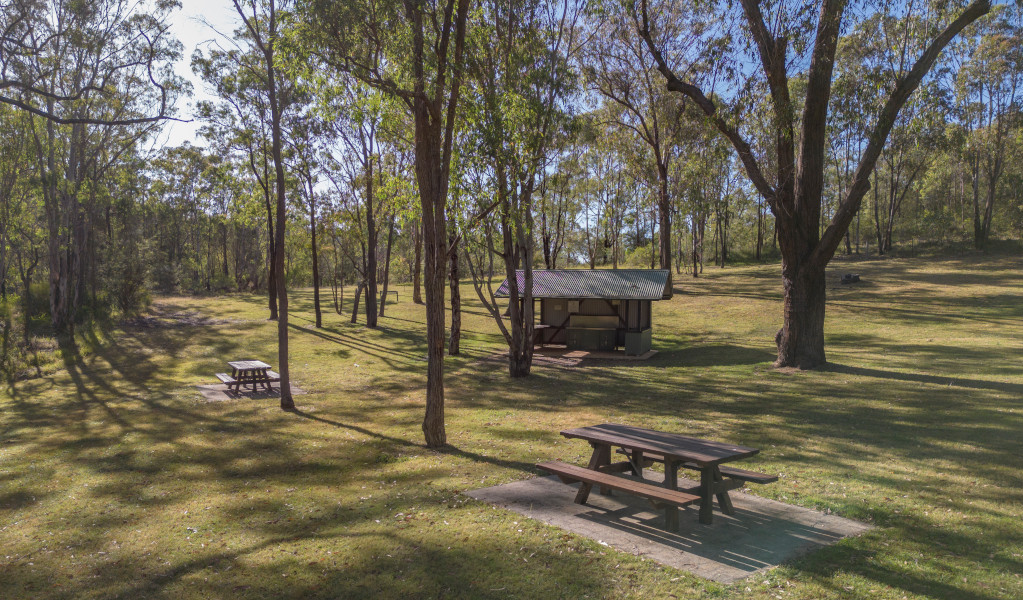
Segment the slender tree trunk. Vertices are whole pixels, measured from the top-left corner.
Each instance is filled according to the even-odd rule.
[[[460,280],[458,249],[458,243],[455,228],[451,227],[449,231],[450,261],[449,279],[451,323],[448,344],[448,355],[453,356],[460,355],[461,313]]]
[[[312,266],[313,290],[314,294],[315,328],[322,328],[322,316],[320,296],[320,286],[319,257],[317,239],[317,233],[316,210],[315,198],[311,180],[309,180],[311,239]]]
[[[658,192],[658,216],[660,236],[660,269],[671,270],[671,258],[672,254],[671,235],[672,228],[671,221],[671,206],[668,188],[668,164],[658,164],[659,187]]]
[[[273,207],[268,191],[265,200],[267,215],[268,248],[267,252],[268,294],[268,302],[270,315],[268,320],[278,320],[279,315],[278,292],[276,269],[276,239],[273,212]]]
[[[377,268],[378,234],[374,208],[374,193],[373,184],[374,178],[372,153],[367,162],[367,194],[366,209],[367,243],[368,245],[365,276],[367,285],[366,292],[366,326],[374,329],[377,325],[378,311],[376,304],[377,286]]]
[[[386,246],[384,270],[382,291],[380,299],[379,316],[384,318],[385,314],[386,297],[388,292],[389,278],[389,270],[391,259],[391,255],[393,240],[395,229],[395,215],[392,214],[390,221],[388,237]]]
[[[276,213],[275,227],[273,232],[274,252],[272,273],[276,282],[278,317],[278,366],[280,382],[281,409],[292,410],[295,406],[291,392],[288,344],[288,300],[285,273],[285,260],[286,194],[282,136],[283,104],[278,89],[278,74],[275,64],[275,48],[278,32],[275,0],[270,0],[267,6],[267,20],[265,37],[262,29],[254,23],[254,17],[248,17],[238,1],[234,0],[234,6],[248,29],[263,56],[267,79],[267,98],[271,114],[272,157],[275,171]]]

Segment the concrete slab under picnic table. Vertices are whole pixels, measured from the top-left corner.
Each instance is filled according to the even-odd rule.
[[[735,510],[735,515],[724,515],[715,508],[713,525],[703,525],[698,522],[698,506],[679,511],[680,532],[664,531],[664,510],[656,510],[644,499],[616,492],[611,496],[602,496],[595,488],[585,506],[573,502],[579,484],[567,485],[552,475],[466,492],[469,496],[600,542],[621,551],[631,553],[715,581],[728,584],[767,570],[796,557],[869,530],[871,526],[860,522],[736,491],[730,493]],[[645,471],[646,478],[656,481],[661,473]],[[679,487],[698,484],[680,478]]]
[[[261,399],[280,398],[280,383],[271,383],[269,390],[261,388],[254,391],[248,388],[243,388],[239,390],[230,390],[225,383],[198,385],[196,387],[206,402],[218,402],[245,399]],[[302,395],[306,392],[292,383],[291,387],[292,395]]]

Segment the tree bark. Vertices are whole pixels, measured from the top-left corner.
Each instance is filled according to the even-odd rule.
[[[382,291],[380,298],[379,314],[380,318],[385,316],[386,297],[387,296],[389,281],[389,271],[395,226],[395,215],[392,214],[390,221],[388,237],[386,246],[385,257]]]
[[[422,273],[423,251],[423,240],[421,219],[414,224],[414,255],[412,279],[413,279],[413,303],[418,304],[423,304],[421,278]]]
[[[312,266],[313,290],[314,294],[315,328],[322,328],[322,316],[320,296],[320,284],[319,261],[317,238],[316,208],[314,192],[311,179],[309,180],[311,239]]]
[[[456,229],[451,226],[448,237],[450,252],[450,260],[449,279],[451,323],[448,344],[448,355],[457,357],[460,353],[461,315],[460,280],[458,250],[459,243]]]
[[[350,322],[353,324],[357,323],[360,299],[366,286],[364,279],[357,284],[357,285],[353,300],[352,313]]]
[[[374,208],[374,181],[373,156],[370,151],[366,165],[367,184],[366,211],[367,241],[366,266],[364,275],[366,280],[366,326],[372,328],[377,327],[378,309],[376,304],[377,284],[377,268],[378,234]]]
[[[671,207],[668,185],[668,166],[666,162],[658,163],[658,176],[659,180],[658,197],[658,215],[660,238],[660,260],[659,264],[661,269],[670,270],[672,266]]]

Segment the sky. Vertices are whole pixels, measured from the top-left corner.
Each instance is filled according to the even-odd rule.
[[[182,99],[179,104],[179,117],[183,119],[192,119],[190,123],[169,122],[158,140],[158,145],[176,146],[188,141],[198,145],[203,143],[196,134],[201,123],[193,118],[193,110],[196,101],[211,99],[203,83],[191,70],[191,57],[196,48],[218,37],[216,32],[202,22],[203,19],[223,33],[230,34],[240,21],[230,0],[180,0],[183,7],[170,17],[171,32],[184,46],[182,58],[175,64],[175,73],[191,82],[193,87],[193,96],[189,99]]]

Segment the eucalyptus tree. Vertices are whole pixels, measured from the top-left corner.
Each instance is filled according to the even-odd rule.
[[[10,270],[15,225],[18,215],[17,204],[27,178],[31,173],[31,159],[28,153],[29,139],[28,116],[7,106],[0,105],[0,300],[6,300],[8,293],[8,274]]]
[[[551,163],[556,150],[555,141],[569,122],[569,105],[576,81],[572,63],[578,42],[577,27],[584,5],[568,0],[552,3],[535,0],[486,0],[476,13],[472,50],[469,65],[471,80],[466,104],[467,120],[478,150],[475,160],[481,161],[489,195],[473,212],[483,219],[493,219],[496,226],[483,228],[485,249],[500,258],[508,285],[508,320],[506,325],[492,288],[489,256],[474,265],[471,254],[465,253],[477,295],[496,322],[509,346],[509,372],[512,377],[528,376],[532,364],[533,328],[532,270],[536,247],[534,201],[541,174]],[[492,233],[499,233],[499,239],[492,239]]]
[[[585,72],[588,85],[606,100],[605,113],[611,122],[633,135],[650,149],[657,178],[657,199],[660,269],[670,269],[672,252],[671,239],[672,200],[669,193],[669,174],[677,149],[677,140],[686,128],[687,120],[682,118],[685,105],[677,96],[666,89],[642,40],[635,35],[634,26],[628,15],[616,6],[598,2],[591,14],[591,27],[584,57]],[[694,10],[706,10],[702,7],[695,6]]]
[[[314,304],[314,324],[316,328],[322,328],[322,315],[320,293],[321,278],[319,266],[318,217],[321,195],[317,190],[322,155],[319,142],[325,129],[323,122],[311,113],[293,116],[287,124],[292,169],[300,180],[299,187],[302,207],[308,215],[310,234],[310,253],[312,264],[312,277]]]
[[[338,72],[346,72],[399,100],[410,114],[414,123],[415,168],[422,211],[424,244],[428,350],[426,406],[423,429],[428,447],[439,447],[446,444],[444,420],[444,287],[449,256],[446,227],[446,214],[453,141],[462,81],[462,67],[470,0],[444,0],[434,3],[417,0],[357,0],[339,3],[328,0],[298,0],[302,22],[296,36],[296,46],[317,61]]]
[[[580,190],[584,183],[585,172],[582,160],[585,148],[579,139],[578,127],[573,126],[556,138],[555,143],[556,150],[552,154],[552,163],[539,173],[537,213],[539,217],[539,227],[537,234],[543,255],[545,269],[556,269],[559,258],[566,249],[571,232],[576,228],[580,210],[579,199]]]
[[[957,73],[956,92],[960,107],[960,117],[966,130],[966,144],[965,153],[971,173],[974,241],[976,248],[985,248],[990,234],[994,209],[997,199],[999,181],[1005,170],[1008,149],[1013,130],[1023,124],[1023,8],[1019,3],[1009,3],[996,6],[993,15],[977,24],[974,43],[967,45],[968,51],[963,68]]]
[[[148,3],[129,0],[95,0],[88,2],[72,2],[65,0],[6,0],[0,12],[0,102],[57,124],[132,125],[158,122],[172,117],[181,86],[171,74],[169,66],[181,46],[169,35],[168,14],[181,5],[175,0],[154,0]],[[101,114],[81,111],[82,102],[101,97],[118,104],[129,90],[135,99],[133,111]],[[146,103],[136,102],[143,95]]]
[[[269,320],[278,320],[278,289],[275,265],[277,252],[275,229],[275,207],[276,171],[273,165],[271,122],[271,113],[266,94],[265,58],[249,40],[248,30],[241,29],[228,38],[224,33],[204,52],[198,49],[192,57],[192,68],[212,89],[217,100],[198,102],[198,113],[204,124],[199,131],[213,147],[224,153],[237,153],[243,157],[260,191],[263,208],[263,221],[267,239],[265,263]]]
[[[744,0],[726,8],[737,26],[726,28],[706,27],[699,14],[682,12],[675,1],[640,0],[631,10],[637,33],[645,42],[668,87],[696,104],[737,152],[752,183],[768,203],[777,220],[784,291],[783,326],[776,336],[779,367],[814,368],[826,362],[823,331],[826,300],[825,270],[853,220],[870,185],[869,178],[898,115],[950,41],[966,27],[989,11],[989,0],[975,0],[963,9],[960,3],[927,5],[921,21],[927,28],[927,35],[914,36],[911,45],[892,48],[892,60],[899,65],[898,77],[885,88],[883,106],[877,107],[852,183],[824,232],[820,231],[826,157],[827,123],[838,41],[844,26],[865,14],[912,11],[915,7],[892,6],[888,1],[870,2],[854,9],[845,1],[761,3],[757,0]],[[753,150],[741,118],[749,96],[738,92],[759,86],[770,91],[775,169],[773,177],[764,169],[763,155]],[[757,68],[737,68],[727,82],[733,88],[732,100],[712,94],[717,80],[705,70],[689,70],[706,57],[707,49],[715,49],[725,39],[732,63],[742,66],[745,48],[751,49]],[[806,85],[801,114],[792,94],[790,69],[805,66]],[[676,51],[684,40],[684,51]]]
[[[335,158],[335,163],[348,174],[346,184],[352,189],[351,198],[357,201],[349,205],[363,223],[365,235],[362,239],[361,266],[362,281],[357,289],[356,303],[361,290],[365,292],[366,326],[376,328],[379,314],[377,306],[377,288],[378,253],[381,213],[385,195],[377,189],[381,179],[380,166],[383,154],[382,130],[389,111],[393,110],[382,92],[355,79],[342,78],[336,87],[321,89],[320,94],[332,96],[328,103],[331,131],[343,147],[342,155],[350,159]]]
[[[282,13],[291,8],[291,0],[233,0],[233,5],[244,25],[244,34],[239,41],[248,44],[253,52],[261,60],[253,66],[253,72],[260,75],[261,85],[260,90],[269,109],[268,125],[271,133],[271,155],[274,168],[275,197],[274,242],[275,252],[272,269],[276,282],[278,309],[278,364],[280,380],[280,407],[285,410],[294,409],[294,402],[290,386],[290,376],[288,338],[288,301],[286,281],[284,276],[285,262],[284,252],[287,217],[287,202],[284,153],[284,123],[292,103],[295,85],[279,68],[280,57],[279,52],[282,29]]]
[[[0,102],[17,108],[35,117],[30,123],[32,144],[47,223],[47,259],[51,321],[58,334],[72,333],[84,295],[89,291],[85,280],[96,273],[94,241],[91,237],[97,203],[105,202],[97,184],[133,146],[152,133],[161,120],[168,117],[183,86],[168,66],[178,57],[180,45],[168,35],[167,16],[174,2],[137,3],[126,0],[104,0],[88,3],[33,0],[13,0],[0,11]]]

